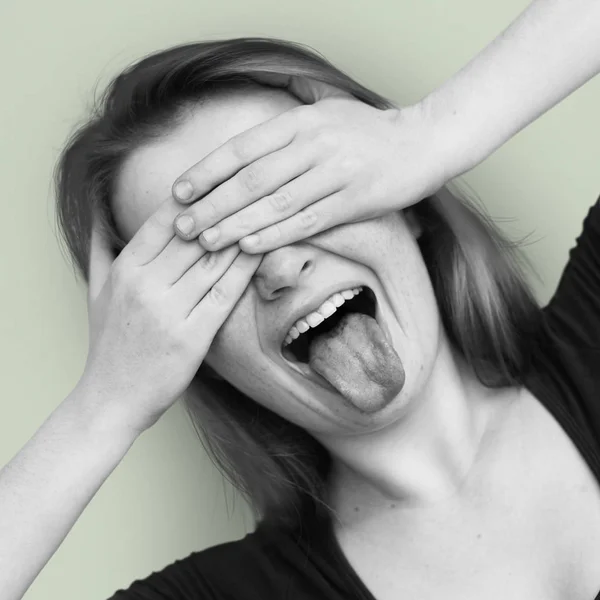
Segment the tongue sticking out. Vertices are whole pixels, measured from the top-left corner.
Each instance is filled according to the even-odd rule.
[[[312,369],[327,380],[352,404],[364,412],[371,413],[382,409],[398,394],[404,385],[405,375],[401,360],[386,338],[376,320],[367,315],[356,313],[350,313],[343,316],[337,325],[330,331],[316,337],[311,343],[309,349],[309,363]]]

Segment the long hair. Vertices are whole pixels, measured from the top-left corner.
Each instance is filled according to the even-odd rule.
[[[336,86],[359,100],[378,109],[395,108],[395,104],[357,82],[310,47],[298,43],[270,38],[247,37],[185,44],[151,54],[128,67],[110,82],[84,123],[79,125],[69,138],[58,160],[54,174],[58,231],[75,268],[87,283],[92,218],[98,220],[118,253],[125,245],[111,212],[111,197],[119,170],[132,151],[165,134],[184,117],[183,109],[216,94],[258,83],[253,75],[264,73],[304,76]],[[517,243],[508,241],[481,208],[468,198],[445,187],[411,207],[424,229],[418,243],[432,282],[445,330],[455,350],[462,354],[481,382],[491,388],[521,384],[530,367],[530,338],[539,325],[541,310],[525,280],[521,260],[526,260]],[[308,432],[242,394],[203,363],[184,396],[185,407],[205,449],[218,468],[249,503],[257,520],[269,524],[288,527],[298,525],[302,509],[308,506],[322,517],[334,514],[326,501],[327,484],[332,462],[329,452]]]

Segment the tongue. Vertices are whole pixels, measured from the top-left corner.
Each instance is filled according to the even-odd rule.
[[[356,313],[349,313],[341,318],[339,322],[331,331],[321,334],[312,341],[309,348],[309,363],[311,368],[331,383],[347,401],[364,412],[371,413],[382,409],[398,394],[404,385],[405,375],[401,361],[394,349],[388,342],[376,320],[367,315]]]

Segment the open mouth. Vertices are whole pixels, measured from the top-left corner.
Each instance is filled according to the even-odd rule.
[[[373,319],[377,319],[377,300],[375,294],[371,288],[364,286],[358,289],[358,293],[351,298],[344,297],[344,303],[336,307],[335,312],[324,318],[323,321],[315,326],[310,326],[303,332],[298,331],[299,335],[294,339],[289,340],[282,345],[282,353],[284,357],[291,362],[297,362],[305,364],[309,364],[309,351],[312,341],[318,336],[329,332],[338,325],[341,319],[346,315],[350,313],[358,313],[367,315]]]

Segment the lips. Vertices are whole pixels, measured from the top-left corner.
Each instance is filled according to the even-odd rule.
[[[347,289],[364,286],[365,282],[358,282],[355,280],[337,284],[328,288],[316,298],[307,301],[296,307],[281,326],[278,336],[278,341],[281,348],[290,329],[299,319],[314,311],[322,305],[324,301],[334,294]]]
[[[353,299],[361,292],[363,288],[359,287],[335,293],[324,301],[316,311],[309,313],[294,323],[284,341],[284,346],[291,344],[294,340],[298,339],[300,335],[310,330],[320,326],[324,321],[337,313],[339,309],[349,301]]]
[[[350,313],[359,313],[375,319],[376,313],[376,299],[372,290],[366,286],[355,289],[346,295],[346,299],[341,300],[339,306],[335,307],[329,300],[324,303],[326,318],[322,318],[323,313],[311,313],[306,320],[310,322],[311,315],[317,315],[318,319],[313,320],[310,324],[304,323],[306,327],[300,335],[297,329],[292,339],[288,336],[284,342],[283,355],[290,360],[305,363],[309,363],[309,351],[314,339],[334,329],[343,318]],[[299,323],[304,322],[302,318]],[[336,293],[333,298],[337,297]]]
[[[392,344],[392,339],[387,325],[384,319],[380,301],[376,292],[368,285],[359,286],[362,291],[351,299],[346,301],[335,313],[314,327],[304,332],[297,338],[288,343],[289,337],[284,340],[280,347],[280,352],[288,364],[302,368],[302,372],[306,374],[304,367],[308,368],[308,347],[313,338],[333,328],[347,312],[357,312],[365,314],[375,319],[383,331],[389,343]]]
[[[368,289],[374,298],[374,318],[383,331],[389,343],[393,345],[390,331],[384,317],[384,312],[389,318],[393,317],[394,313],[391,309],[384,290],[375,282],[371,282],[367,283],[355,281],[338,285],[330,291],[329,290],[317,299],[304,305],[310,307],[319,306],[328,296],[340,290],[345,289],[345,286],[356,286]],[[280,353],[286,365],[305,379],[310,381],[321,388],[327,390],[336,396],[340,395],[339,391],[326,379],[321,375],[311,368],[310,364],[298,360],[289,352],[289,346],[286,352],[282,341],[280,344]],[[298,318],[298,314],[302,315],[301,311],[307,309],[298,309],[288,321],[293,324]],[[287,327],[282,334],[284,338],[290,326],[286,324],[283,328]]]

